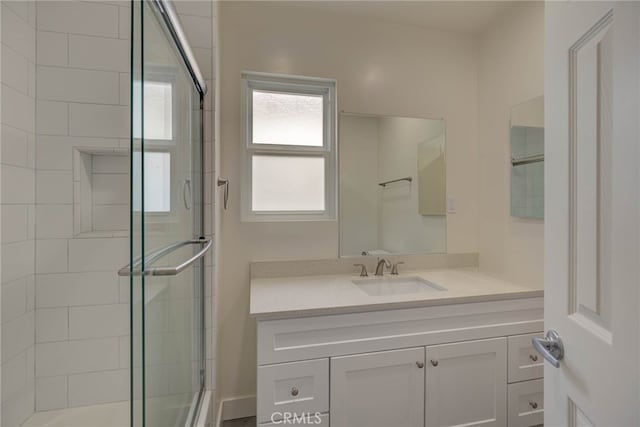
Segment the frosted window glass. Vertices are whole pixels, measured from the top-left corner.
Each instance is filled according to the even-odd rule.
[[[144,157],[144,208],[145,212],[170,212],[170,153],[164,152],[145,152]],[[141,183],[140,168],[136,167],[134,170],[133,183],[136,188],[133,193],[134,195],[133,205],[134,211],[141,211],[140,194],[139,188]],[[135,165],[140,165],[140,152],[133,152],[134,159],[133,160]]]
[[[145,139],[160,140],[169,140],[173,139],[172,124],[173,124],[172,109],[172,87],[171,83],[159,82],[145,82],[144,87],[144,135]],[[140,138],[140,120],[141,112],[139,108],[135,108],[133,113],[134,115],[134,138]],[[139,98],[134,101],[134,105],[139,105],[140,89],[140,81],[134,81],[134,97]]]
[[[253,90],[253,144],[271,144],[313,146],[323,146],[323,95],[303,95],[268,92]]]
[[[325,209],[325,159],[321,157],[281,156],[254,155],[252,159],[253,170],[252,175],[252,210],[257,211],[321,211]]]

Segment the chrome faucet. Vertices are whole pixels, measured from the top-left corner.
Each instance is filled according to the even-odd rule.
[[[384,268],[386,265],[386,268],[391,268],[391,264],[389,260],[385,258],[379,258],[378,262],[376,267],[375,276],[383,276],[384,274]]]

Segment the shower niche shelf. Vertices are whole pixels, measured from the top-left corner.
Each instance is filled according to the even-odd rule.
[[[129,221],[129,199],[130,195],[129,162],[129,150],[121,148],[101,147],[75,147],[73,154],[73,216],[74,236],[79,237],[124,237],[128,235]]]

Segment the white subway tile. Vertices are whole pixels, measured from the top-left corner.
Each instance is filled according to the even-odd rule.
[[[36,302],[38,308],[75,306],[101,304],[113,304],[118,303],[119,297],[118,277],[115,272],[108,272],[49,274],[41,274],[36,277]]]
[[[115,204],[120,205],[127,205],[129,202],[129,186],[130,184],[128,174],[93,174],[92,178],[93,202],[94,205],[111,205]]]
[[[93,218],[92,222],[94,231],[114,231],[123,230],[127,231],[129,228],[129,215],[130,213],[128,205],[93,205]]]
[[[39,239],[62,238],[70,238],[73,234],[73,207],[71,204],[65,205],[36,205],[36,237]]]
[[[32,415],[34,411],[35,389],[33,382],[29,382],[19,393],[17,393],[2,402],[2,412],[1,414],[3,426],[20,426],[28,417]]]
[[[35,100],[27,95],[3,84],[2,87],[2,97],[1,101],[2,115],[2,123],[6,124],[11,126],[31,133],[35,133]]]
[[[34,268],[35,244],[33,240],[19,242],[2,245],[1,269],[2,283],[6,283],[30,275],[34,274]]]
[[[121,6],[119,9],[119,38],[124,39],[130,39],[131,21],[130,11],[130,7],[126,6]]]
[[[28,94],[28,87],[27,58],[21,55],[12,49],[4,47],[2,50],[1,71],[2,75],[2,83],[3,83],[25,94]]]
[[[68,135],[68,104],[64,102],[45,101],[39,100],[36,105],[36,129],[39,134],[52,135]]]
[[[128,174],[130,165],[128,155],[108,155],[92,155],[92,172],[95,174],[105,173],[110,174]]]
[[[118,7],[95,2],[49,1],[38,3],[37,12],[37,21],[39,29],[65,33],[90,35],[110,37],[118,37]]]
[[[36,147],[36,143],[35,132],[30,132],[32,133],[27,133],[27,167],[35,169]],[[34,113],[34,128],[35,126],[35,111]]]
[[[36,97],[36,67],[35,62],[29,61],[27,65],[27,70],[28,88],[27,92],[28,96],[35,99]]]
[[[193,48],[192,50],[196,58],[197,63],[205,79],[212,79],[212,58],[213,50],[210,48]],[[209,85],[207,89],[211,89]]]
[[[47,170],[38,170],[36,173],[36,202],[40,204],[69,204],[73,203],[73,175],[71,171]]]
[[[119,97],[120,105],[130,105],[130,84],[131,86],[130,77],[130,73],[120,73],[119,80]]]
[[[1,289],[2,295],[1,299],[2,303],[2,322],[6,322],[14,319],[26,313],[27,309],[27,281],[26,277],[24,277],[11,282],[3,284]]]
[[[27,352],[25,351],[2,363],[2,399],[4,402],[24,390],[27,385],[27,373],[28,369],[27,360]]]
[[[77,68],[107,71],[129,72],[130,68],[130,55],[130,43],[126,40],[88,36],[69,35],[69,66]]]
[[[9,8],[3,2],[1,6],[2,10],[1,23],[0,27],[2,43],[13,49],[31,61],[35,61],[36,42],[35,30],[29,24],[13,11]]]
[[[131,359],[130,350],[130,336],[120,336],[119,339],[119,364],[120,368],[124,369],[128,369],[130,365],[130,357]]]
[[[34,311],[30,311],[10,321],[3,322],[2,327],[2,360],[7,360],[27,350],[29,347],[34,345]]]
[[[181,21],[188,40],[192,48],[212,48],[212,24],[210,18],[185,15],[180,18]]]
[[[67,34],[53,32],[39,31],[37,33],[37,61],[38,65],[45,65],[66,67],[68,64],[68,38]]]
[[[70,134],[74,136],[123,138],[129,138],[129,108],[125,106],[99,105],[86,104],[70,104]],[[118,88],[114,93],[117,98],[118,95]]]
[[[1,129],[1,138],[2,142],[1,147],[1,160],[2,164],[9,165],[27,167],[27,133],[23,130],[18,129],[7,125],[2,124],[0,127]]]
[[[1,205],[2,237],[2,244],[22,241],[28,239],[28,205]]]
[[[53,308],[49,309],[45,308],[39,308],[36,312],[36,342],[39,343],[47,342],[64,341],[69,338],[69,316],[67,308]]]
[[[35,383],[36,391],[36,411],[44,411],[65,408],[68,406],[67,393],[67,377],[63,375],[62,376],[46,377],[37,378]]]
[[[117,278],[116,274],[119,269],[128,263],[129,253],[128,242],[128,238],[88,238],[86,239],[75,239],[69,241],[69,270],[77,272],[90,271],[96,271],[111,272],[117,284]]]
[[[69,376],[69,406],[72,407],[100,403],[104,403],[120,401],[128,399],[129,393],[129,374],[128,370],[114,370],[73,375]]]
[[[129,312],[127,304],[113,304],[111,305],[99,305],[80,307],[71,307],[69,313],[69,333],[70,339],[99,338],[106,337],[123,336],[129,333]]]
[[[37,66],[38,99],[45,100],[92,103],[101,104],[119,104],[119,73],[112,72],[43,66]]]
[[[27,311],[30,311],[35,310],[35,274],[34,274],[27,276]]]
[[[1,184],[1,191],[2,203],[21,204],[29,204],[35,202],[35,174],[33,170],[21,167],[16,167],[7,165],[3,165],[0,171],[2,183]]]
[[[206,1],[201,1],[181,0],[174,3],[176,11],[180,16],[181,21],[184,15],[190,15],[194,16],[211,18],[212,14],[212,2]]]
[[[12,0],[5,0],[3,3],[17,15],[19,16],[22,21],[28,22],[29,17],[28,10],[28,1]]]
[[[38,169],[55,170],[72,170],[73,150],[74,147],[102,147],[107,148],[114,147],[118,147],[119,143],[118,139],[65,136],[55,136],[39,135],[37,143],[37,157],[36,162]]]
[[[91,339],[72,341],[66,341],[36,344],[36,377],[50,376],[117,369],[119,361],[118,338]]]
[[[68,258],[67,239],[45,239],[45,240],[36,240],[36,273],[40,274],[47,273],[60,273],[67,272]]]

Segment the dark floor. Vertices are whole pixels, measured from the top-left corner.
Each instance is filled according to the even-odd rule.
[[[223,421],[222,426],[223,427],[255,427],[256,425],[256,418],[254,417],[250,417],[248,418],[244,418],[232,420]]]

